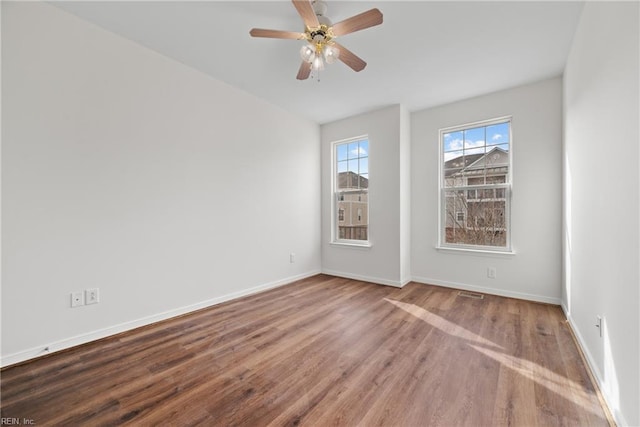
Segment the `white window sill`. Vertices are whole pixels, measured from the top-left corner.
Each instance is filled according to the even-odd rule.
[[[481,256],[496,257],[502,258],[505,257],[510,257],[516,255],[516,252],[513,250],[497,250],[477,249],[469,248],[440,246],[436,246],[436,250],[440,252],[451,253],[465,254]]]
[[[330,242],[330,246],[345,247],[359,249],[370,249],[372,246],[371,242],[361,242],[363,243],[348,241],[334,241]]]

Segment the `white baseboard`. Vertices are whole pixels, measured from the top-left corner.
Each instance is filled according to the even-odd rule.
[[[582,335],[579,329],[575,323],[563,300],[561,306],[582,352],[584,355],[590,370],[597,383],[597,385],[606,404],[615,421],[618,426],[629,426],[623,415],[616,407],[612,405],[612,399],[608,391],[604,386],[603,377],[594,358],[586,345]]]
[[[496,289],[419,277],[396,281],[323,269],[322,271],[313,271],[271,282],[190,305],[170,310],[164,312],[72,337],[5,356],[0,359],[0,367],[4,367],[87,343],[140,327],[215,305],[238,298],[281,286],[321,273],[341,277],[401,288],[411,281],[415,282],[496,295],[547,303],[561,306],[578,342],[605,401],[619,427],[627,425],[623,415],[611,405],[611,399],[603,385],[602,375],[581,334],[579,329],[570,315],[564,302],[559,299],[531,294]]]
[[[421,277],[413,277],[413,281],[424,284],[428,284],[445,287],[476,292],[526,300],[557,305],[561,305],[561,300],[557,298],[518,292],[505,290],[501,289],[484,287],[475,285],[471,285],[462,283],[445,281]]]
[[[325,274],[340,277],[361,281],[369,282],[377,284],[401,288],[405,285],[410,282],[410,280],[402,281],[397,281],[379,278],[371,276],[367,276],[332,270],[323,269],[321,273]]]
[[[190,305],[181,307],[138,319],[61,340],[4,356],[0,360],[0,367],[4,367],[63,350],[134,329],[140,327],[215,305],[238,298],[281,286],[309,277],[319,274],[320,270],[309,272],[264,284]]]

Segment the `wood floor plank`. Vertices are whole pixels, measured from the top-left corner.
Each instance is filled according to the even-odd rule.
[[[30,418],[39,425],[224,425],[251,426],[318,425],[356,426],[390,425],[399,426],[556,425],[609,425],[595,388],[559,307],[488,295],[483,300],[460,297],[456,290],[411,283],[400,289],[324,275],[319,275],[282,287],[245,297],[2,370],[0,380],[2,417]]]

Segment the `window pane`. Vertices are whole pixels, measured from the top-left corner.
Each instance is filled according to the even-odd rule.
[[[451,187],[457,185],[462,185],[462,183],[458,182],[460,178],[460,173],[464,166],[465,162],[464,155],[462,150],[460,150],[444,153],[444,187]]]
[[[359,163],[359,169],[360,175],[363,175],[368,173],[368,165],[369,165],[368,161],[368,157],[363,157],[365,158],[360,158]]]
[[[346,161],[339,161],[337,165],[337,172],[339,173],[348,171],[347,170],[348,162]]]
[[[348,169],[348,161],[343,161],[339,162],[338,161],[337,170],[336,185],[337,189],[344,189],[349,188],[350,183]]]
[[[505,201],[478,201],[471,203],[466,200],[456,192],[447,190],[446,194],[444,236],[446,243],[469,245],[491,246],[506,247],[505,208]]]
[[[348,157],[349,159],[353,159],[358,157],[359,149],[359,144],[358,142],[348,143]]]
[[[354,173],[354,174],[358,174],[359,172],[359,166],[358,168],[359,163],[358,159],[348,160],[348,171]]]
[[[357,159],[353,160],[348,161],[347,184],[346,183],[347,188],[359,188],[358,160]]]
[[[487,145],[494,145],[508,143],[506,144],[508,147],[509,137],[509,123],[501,123],[499,124],[487,126],[486,130],[487,136]]]
[[[444,154],[445,168],[459,168],[464,166],[464,157],[463,159],[464,151],[462,150],[458,150],[454,151],[446,152]]]
[[[336,157],[338,162],[342,161],[347,160],[347,155],[348,151],[347,146],[346,144],[343,144],[336,146]]]
[[[483,145],[476,147],[472,147],[465,149],[465,153],[469,159],[468,164],[474,163],[479,157],[475,158],[472,158],[471,155],[481,155],[485,153],[485,148],[487,148]]]
[[[359,144],[359,151],[360,157],[367,156],[368,156],[369,148],[369,142],[367,141],[360,141]]]
[[[463,146],[463,140],[462,131],[446,133],[442,136],[443,140],[443,144],[444,152],[447,153],[450,151],[455,151],[462,150]],[[446,159],[447,156],[445,154],[445,161]]]
[[[483,148],[485,145],[485,128],[483,127],[469,129],[464,131],[464,146],[465,150],[481,147],[483,152]]]
[[[361,174],[361,180],[360,188],[368,189],[367,188],[369,187],[368,176],[370,175],[366,174]]]
[[[337,190],[347,190],[336,192],[336,209],[334,213],[336,226],[335,235],[336,239],[353,240],[368,240],[368,209],[369,165],[368,159],[369,145],[368,140],[359,140],[336,145],[336,175],[335,180]]]
[[[507,240],[508,233],[506,227],[509,222],[505,215],[509,212],[506,208],[508,185],[510,181],[510,121],[500,123],[473,127],[452,132],[443,132],[441,141],[442,159],[441,170],[442,212],[440,225],[442,243],[470,246],[499,247],[503,248],[509,246]],[[468,188],[474,186],[484,186],[478,189]]]

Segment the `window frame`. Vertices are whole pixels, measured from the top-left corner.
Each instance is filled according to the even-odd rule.
[[[493,254],[514,254],[512,243],[512,227],[511,208],[513,188],[513,125],[512,116],[503,116],[496,118],[463,124],[439,129],[438,136],[439,153],[438,162],[438,237],[436,249],[449,250],[456,252],[481,252]],[[444,173],[445,159],[444,134],[500,124],[509,123],[508,154],[509,165],[505,178],[505,182],[477,185],[467,185],[446,187]],[[483,190],[491,190],[494,194],[494,202],[499,191],[504,193],[504,207],[505,246],[478,245],[462,243],[454,243],[446,242],[447,209],[447,192],[453,192],[456,198],[456,193],[463,194],[471,194],[475,196],[467,199],[483,203],[480,194],[484,194]],[[469,212],[464,212],[465,222],[470,219]],[[488,143],[485,138],[485,151]]]
[[[368,248],[372,246],[371,239],[371,227],[370,204],[371,200],[370,193],[370,185],[367,186],[367,191],[366,212],[364,216],[367,220],[367,240],[352,239],[340,238],[339,231],[339,201],[344,201],[344,195],[351,193],[360,193],[362,190],[345,189],[340,191],[337,187],[338,170],[337,147],[341,145],[364,141],[368,143],[367,159],[371,160],[371,140],[367,134],[331,142],[331,238],[330,243],[334,245],[358,247]],[[367,176],[368,184],[370,184],[371,168],[371,164],[369,160],[367,167]],[[352,217],[355,212],[348,212]],[[345,212],[345,221],[347,217],[347,212]]]

